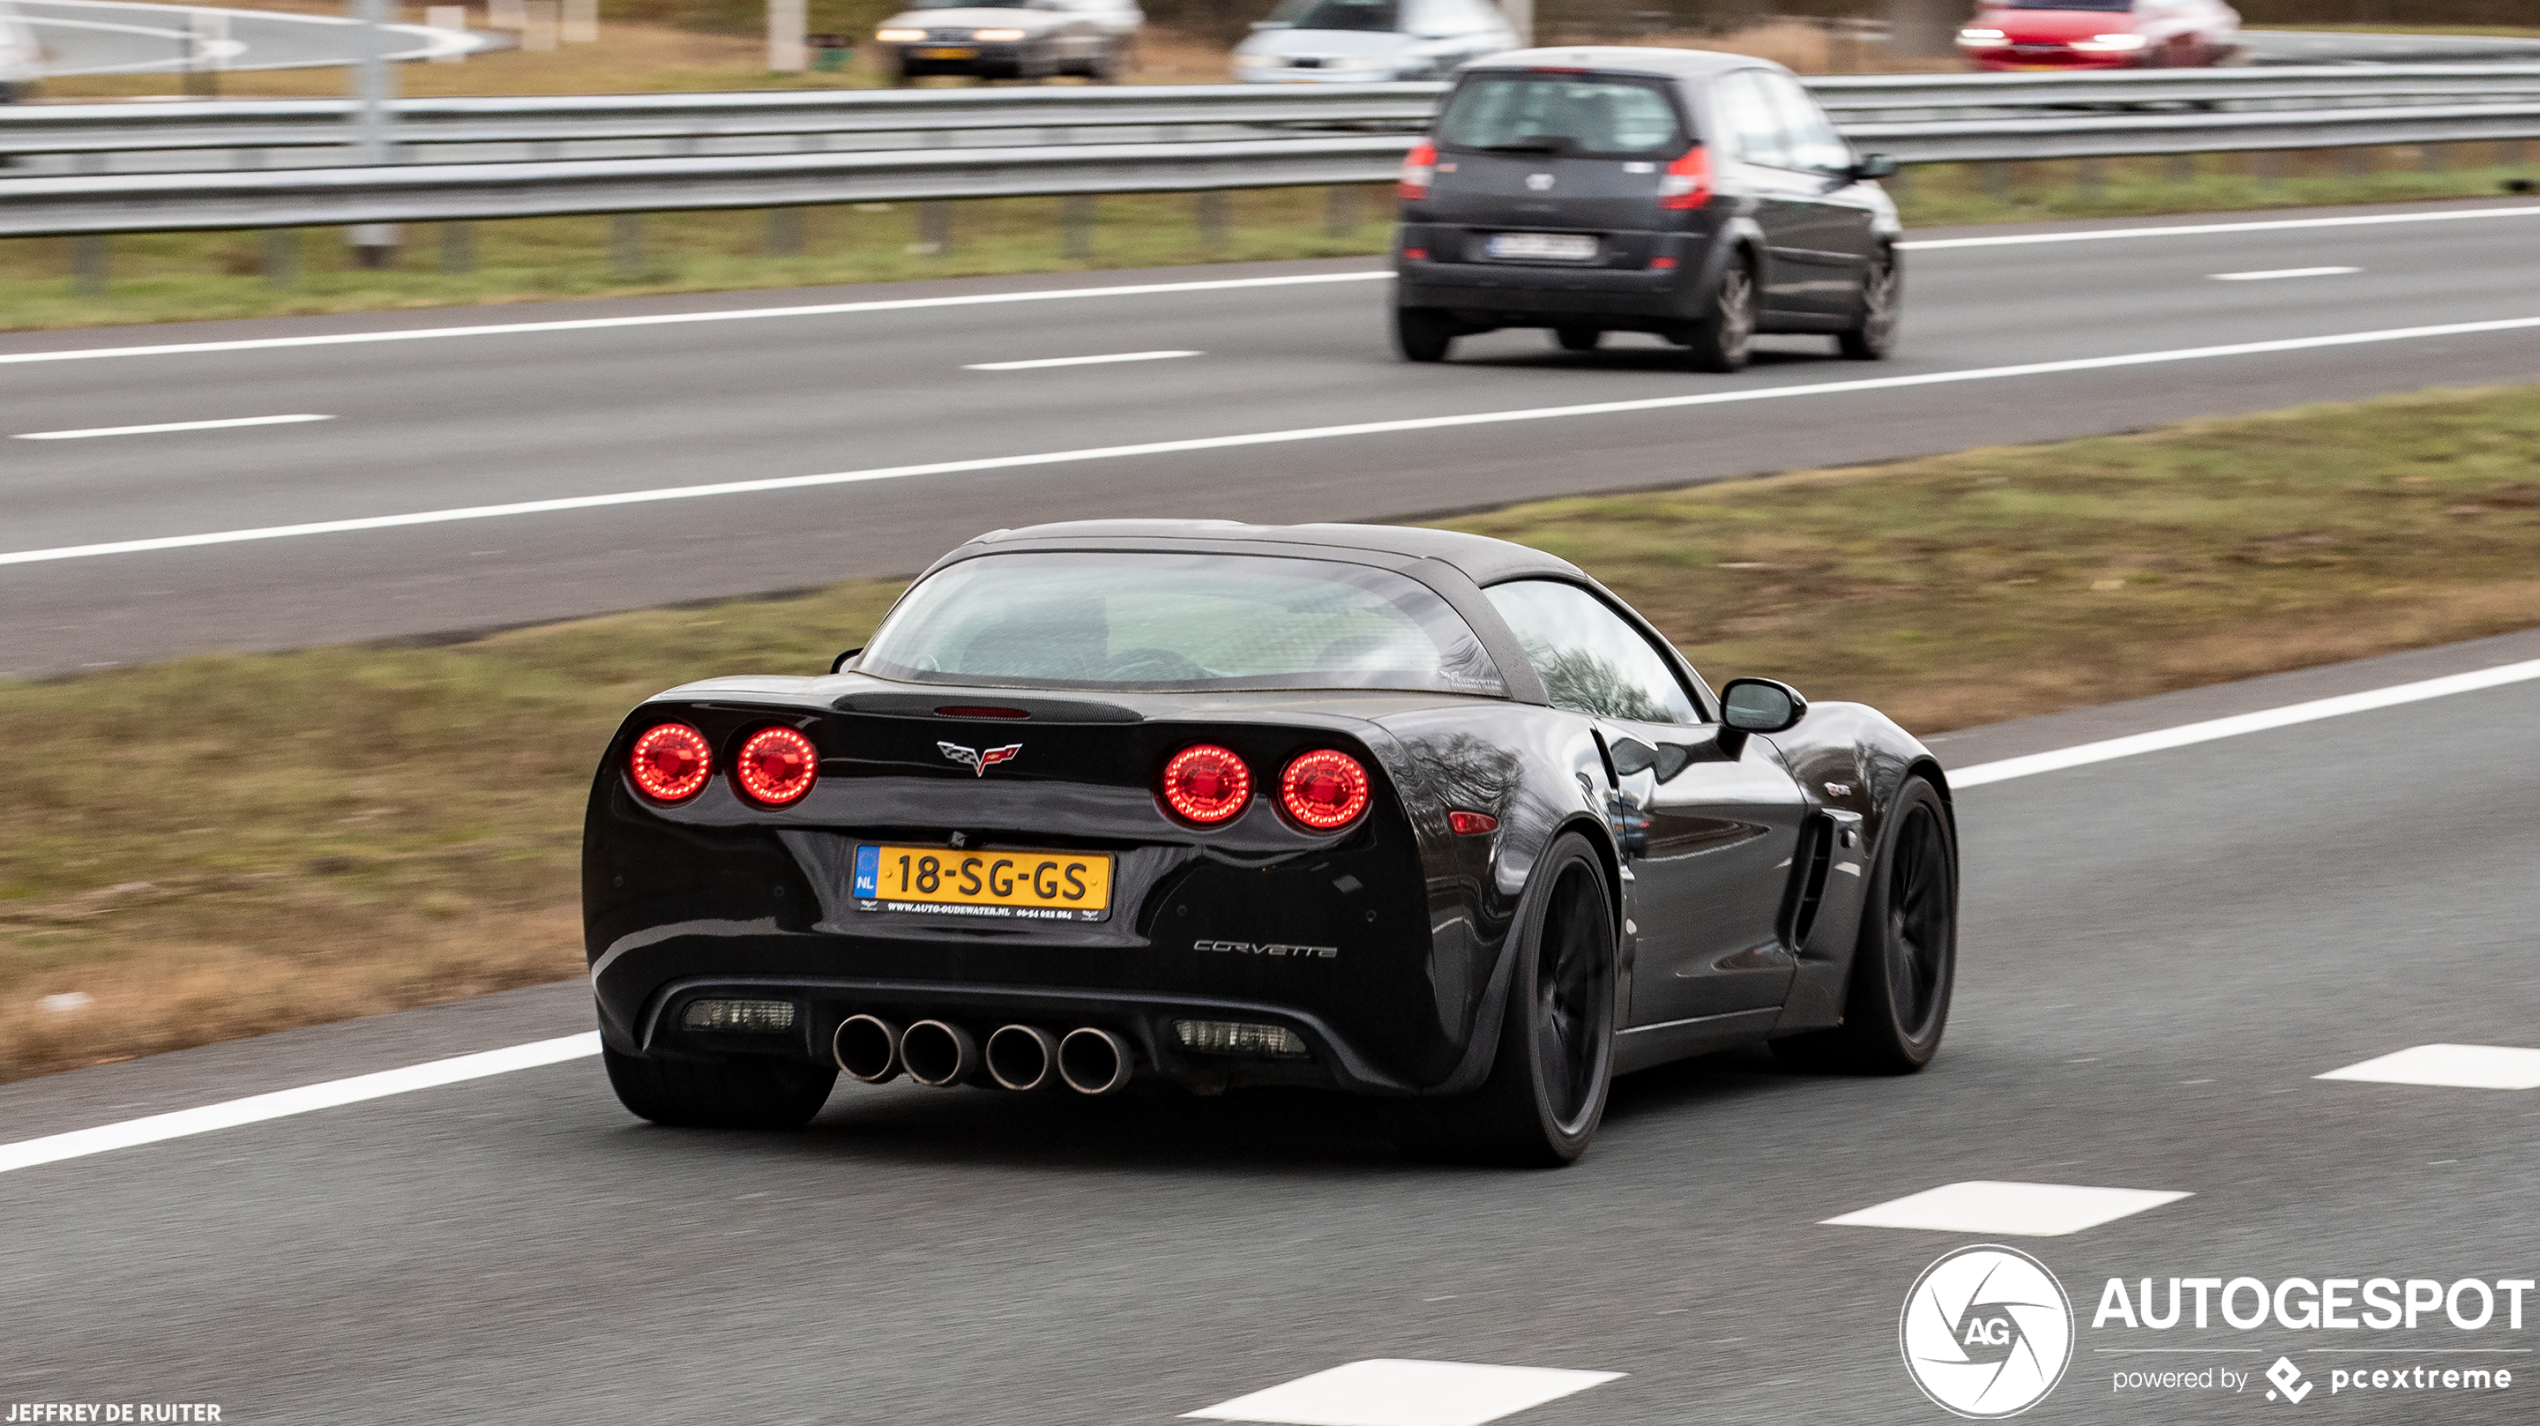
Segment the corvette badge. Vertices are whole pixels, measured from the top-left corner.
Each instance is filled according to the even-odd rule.
[[[1021,744],[981,750],[948,742],[938,742],[938,748],[947,759],[972,769],[975,776],[983,776],[990,767],[1013,760],[1021,751]]]

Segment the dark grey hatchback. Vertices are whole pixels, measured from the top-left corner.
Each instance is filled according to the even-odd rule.
[[[1396,339],[1409,361],[1442,361],[1455,338],[1507,327],[1549,327],[1567,350],[1592,350],[1608,330],[1652,332],[1684,346],[1696,368],[1737,371],[1756,332],[1829,333],[1847,357],[1878,360],[1891,351],[1899,305],[1896,208],[1873,180],[1896,171],[1884,156],[1858,157],[1790,72],[1763,60],[1706,51],[1617,47],[1575,47],[1508,52],[1461,68],[1431,137],[1406,158],[1397,246]]]

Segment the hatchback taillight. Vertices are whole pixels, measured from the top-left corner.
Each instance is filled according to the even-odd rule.
[[[1331,749],[1304,753],[1289,762],[1280,779],[1281,802],[1288,814],[1298,822],[1317,831],[1337,830],[1358,818],[1369,802],[1369,778],[1363,766],[1354,758]]]
[[[1401,170],[1398,188],[1399,198],[1406,200],[1421,200],[1428,197],[1434,174],[1437,152],[1433,143],[1422,142],[1408,152]]]
[[[1659,190],[1659,207],[1666,210],[1692,210],[1702,208],[1713,195],[1712,175],[1705,147],[1696,144],[1668,166],[1661,178]]]
[[[812,743],[802,734],[790,728],[770,727],[755,734],[742,746],[735,773],[745,792],[760,803],[777,806],[792,804],[807,794],[817,779],[818,755]]]
[[[1162,796],[1174,813],[1190,821],[1207,825],[1222,822],[1240,813],[1251,799],[1252,779],[1248,768],[1237,754],[1219,745],[1202,744],[1183,749],[1167,763],[1162,776]]]
[[[703,789],[711,773],[711,749],[704,736],[688,724],[672,723],[655,726],[637,739],[630,755],[630,775],[646,794],[661,801],[681,801]]]

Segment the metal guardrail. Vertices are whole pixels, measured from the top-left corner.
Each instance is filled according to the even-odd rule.
[[[992,147],[915,147],[863,152],[626,158],[0,178],[0,236],[471,220],[529,216],[1150,191],[1191,191],[1383,182],[1415,139],[1411,133],[1297,133],[1286,136],[1143,143],[1041,143]],[[1989,118],[1845,123],[1842,128],[1857,146],[1910,164],[2529,139],[2540,136],[2540,99],[2498,104],[2436,104],[2231,112],[2004,115]],[[1315,114],[1348,113],[1352,97],[1379,105],[1402,103],[1410,86],[1387,86],[1389,93],[1353,96],[1334,89]],[[991,113],[1019,112],[1037,95],[987,100]],[[981,98],[952,94],[948,100],[980,105]]]
[[[1244,138],[1288,127],[1382,129],[1424,124],[1445,86],[1437,83],[1280,87],[1245,85],[408,99],[391,105],[391,134],[406,161],[669,157],[697,154]],[[2150,106],[2369,106],[2540,97],[2540,65],[2494,64],[1819,77],[1805,81],[1837,118],[1860,121],[1981,116],[2016,109],[2102,109]],[[345,147],[354,107],[346,100],[15,106],[0,108],[0,154],[20,157],[231,153],[251,168],[280,153],[292,164],[326,161],[307,151]]]

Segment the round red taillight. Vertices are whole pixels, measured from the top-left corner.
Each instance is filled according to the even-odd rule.
[[[736,775],[744,791],[755,800],[770,805],[786,805],[801,799],[817,779],[818,754],[808,738],[790,728],[770,727],[755,734],[744,743],[737,761]]]
[[[1183,749],[1166,764],[1162,779],[1162,796],[1174,812],[1191,821],[1206,824],[1221,822],[1239,814],[1249,801],[1252,788],[1251,773],[1238,755],[1221,746],[1202,744]]]
[[[1289,815],[1301,824],[1318,831],[1337,830],[1358,818],[1369,802],[1369,778],[1363,766],[1351,756],[1329,749],[1304,753],[1288,763],[1280,779],[1281,801]]]
[[[650,796],[663,801],[680,801],[692,796],[704,787],[711,773],[711,749],[703,735],[689,725],[673,723],[656,726],[637,739],[630,756],[630,772],[639,787]]]

